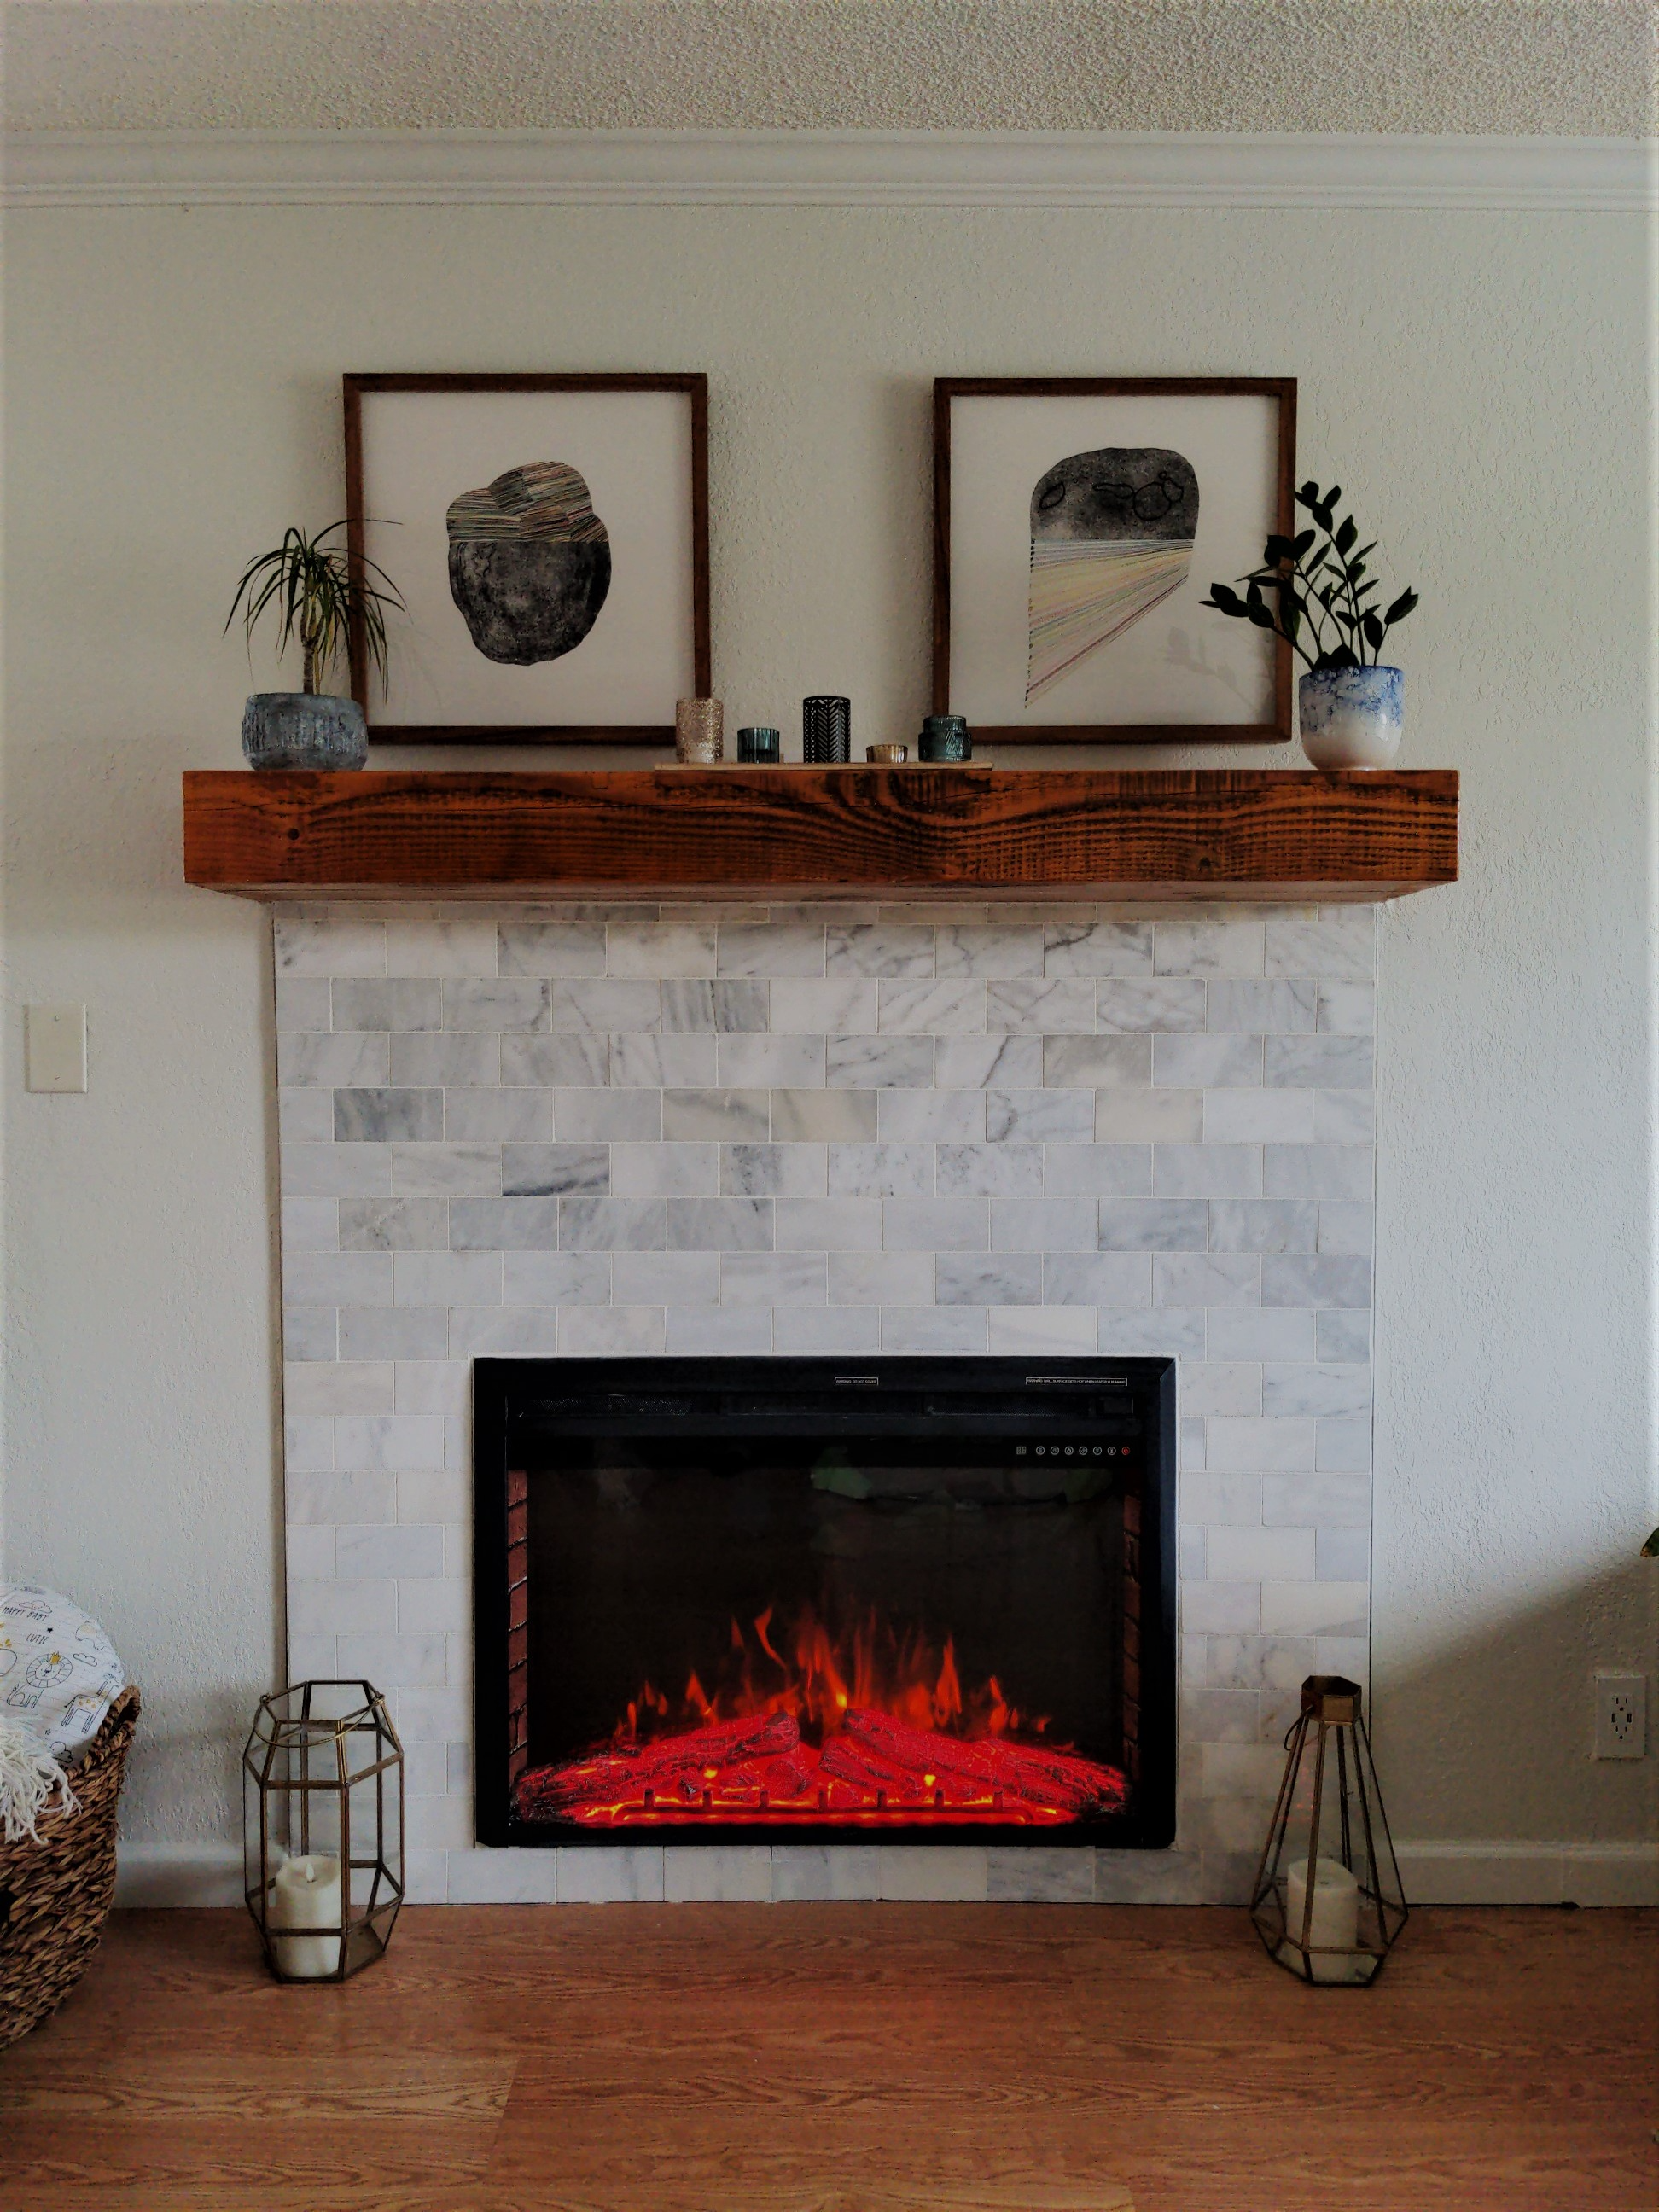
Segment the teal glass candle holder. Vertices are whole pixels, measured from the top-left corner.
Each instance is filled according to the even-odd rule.
[[[961,763],[972,760],[972,739],[965,717],[948,714],[926,716],[918,742],[918,757],[924,762]]]

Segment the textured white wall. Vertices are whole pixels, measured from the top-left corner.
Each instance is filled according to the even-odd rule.
[[[1644,241],[1626,218],[1358,214],[161,210],[18,216],[9,236],[6,1146],[9,1565],[63,1585],[105,1617],[151,1698],[128,1818],[136,1834],[185,1840],[227,1827],[237,1729],[278,1663],[277,1494],[270,1234],[269,923],[257,909],[185,890],[179,879],[178,771],[234,763],[246,660],[218,629],[238,566],[291,520],[328,521],[341,506],[337,375],[343,368],[705,366],[712,373],[715,671],[732,720],[787,720],[805,690],[850,690],[865,736],[913,732],[927,684],[928,380],[935,372],[1291,372],[1302,379],[1304,467],[1340,477],[1425,607],[1407,632],[1411,762],[1465,772],[1465,879],[1382,915],[1376,1592],[1379,1747],[1400,1830],[1417,1837],[1600,1839],[1639,1835],[1653,1767],[1590,1763],[1589,1672],[1652,1651],[1635,1547],[1655,1516],[1650,1468],[1648,501]],[[90,1003],[93,1089],[84,1100],[21,1095],[16,1001],[44,996]]]
[[[1639,134],[1653,130],[1656,19],[1644,0],[9,0],[6,99],[9,127],[25,131],[406,128],[1031,129]]]

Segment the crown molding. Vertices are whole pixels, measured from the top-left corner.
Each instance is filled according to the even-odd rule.
[[[3,203],[11,208],[426,204],[1279,208],[1639,213],[1659,210],[1659,141],[1634,139],[1243,133],[758,131],[413,131],[104,133],[14,135],[5,144]]]

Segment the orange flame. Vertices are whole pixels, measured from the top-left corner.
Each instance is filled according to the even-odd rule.
[[[1048,1726],[1045,1717],[1023,1714],[1008,1701],[996,1677],[964,1693],[951,1637],[938,1650],[921,1629],[890,1627],[873,1610],[836,1636],[808,1605],[774,1634],[776,1607],[769,1604],[745,1630],[734,1617],[730,1624],[728,1656],[708,1691],[694,1668],[677,1708],[647,1681],[628,1706],[611,1738],[617,1745],[636,1743],[684,1726],[779,1714],[792,1716],[808,1741],[822,1741],[836,1731],[849,1711],[884,1713],[917,1729],[975,1737],[1019,1730],[1041,1735]]]

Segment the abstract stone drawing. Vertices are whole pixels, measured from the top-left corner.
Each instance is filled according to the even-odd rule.
[[[1199,512],[1199,486],[1194,469],[1181,453],[1159,448],[1105,448],[1071,456],[1055,464],[1037,482],[1031,497],[1028,705],[1181,586],[1188,573]]]
[[[574,650],[587,636],[605,602],[612,577],[609,532],[592,508],[589,488],[580,471],[562,462],[546,460],[507,470],[483,489],[464,492],[447,509],[450,590],[478,651],[495,662],[524,665],[556,659]]]

